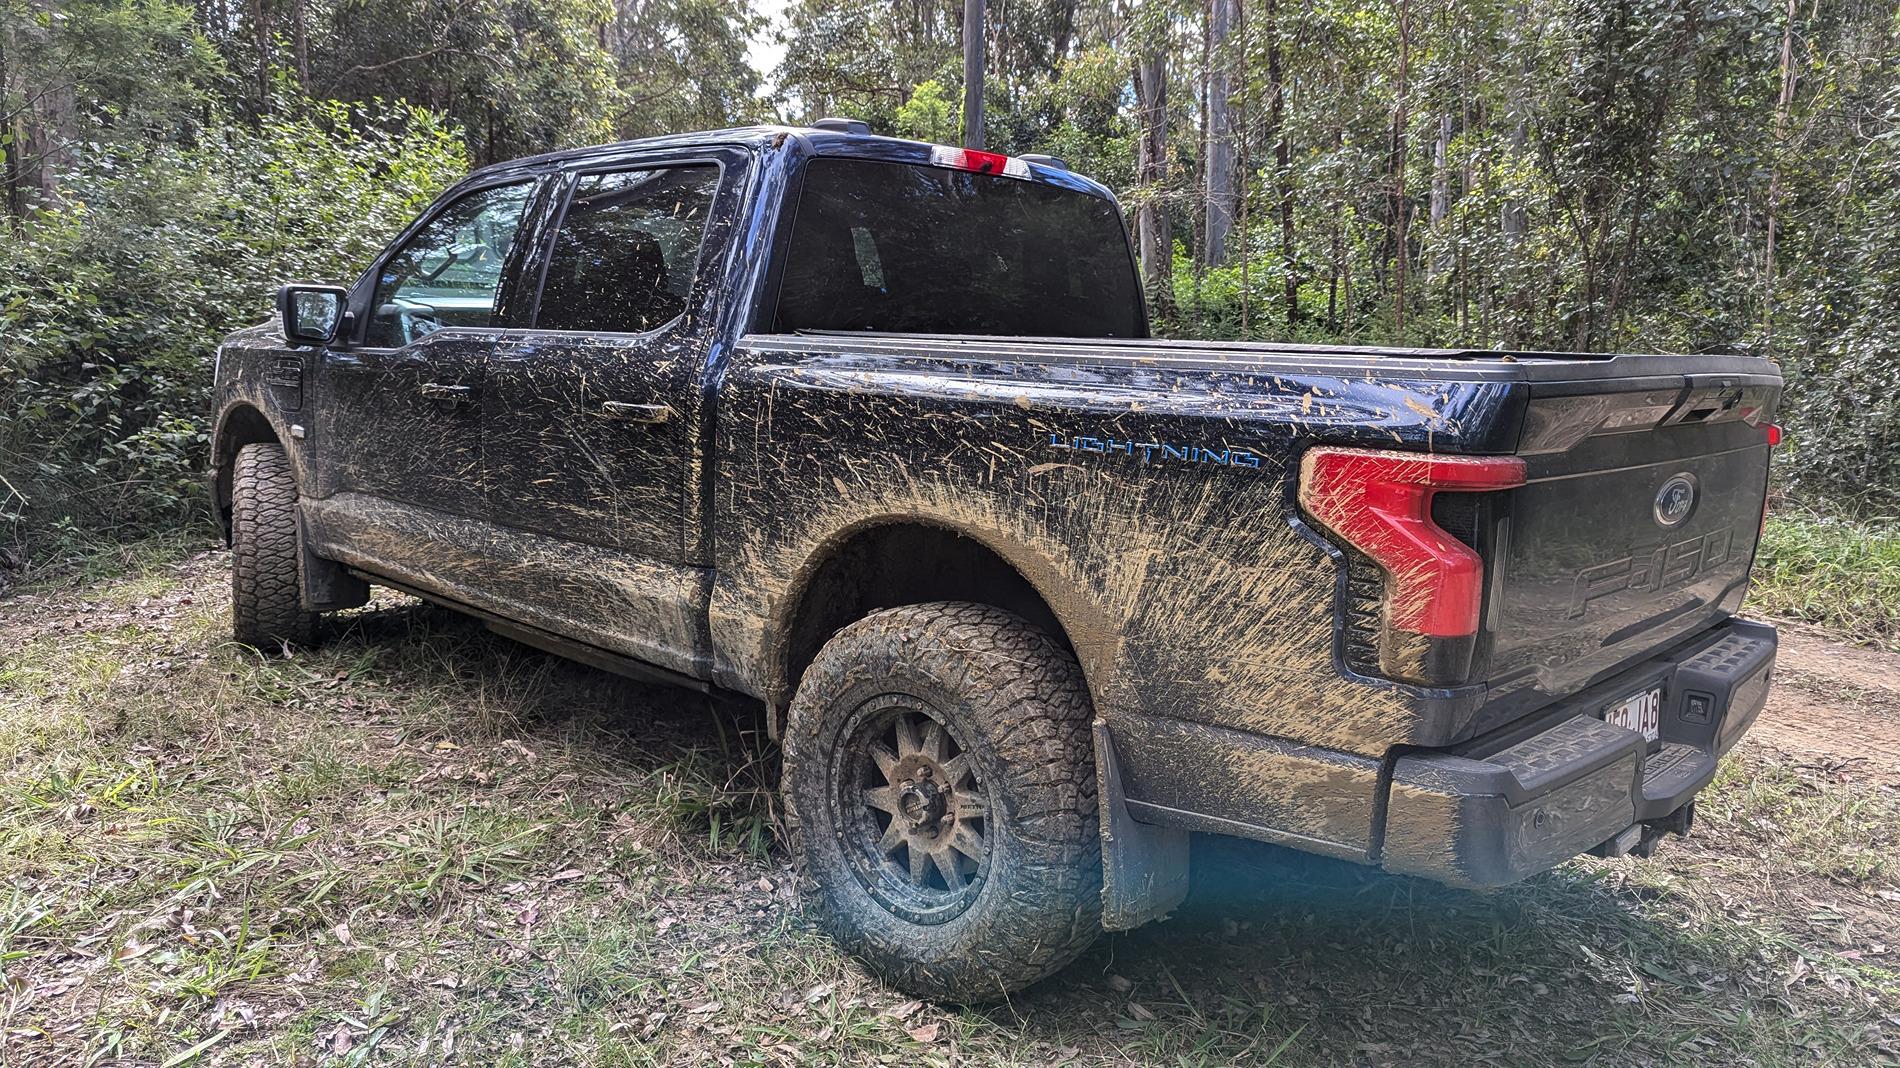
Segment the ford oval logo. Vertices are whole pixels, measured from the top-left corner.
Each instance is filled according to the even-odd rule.
[[[1685,472],[1674,475],[1661,486],[1655,498],[1653,512],[1655,520],[1665,528],[1677,527],[1686,521],[1693,513],[1698,500],[1698,485],[1694,475]]]

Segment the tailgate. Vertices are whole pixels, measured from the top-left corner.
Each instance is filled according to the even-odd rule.
[[[1487,675],[1494,688],[1527,682],[1548,693],[1566,693],[1676,638],[1698,631],[1740,609],[1759,534],[1768,479],[1769,429],[1781,382],[1775,375],[1655,376],[1638,383],[1545,383],[1533,393],[1519,450],[1526,464],[1526,484],[1511,492],[1504,519],[1496,528],[1494,580],[1487,609],[1491,646]]]

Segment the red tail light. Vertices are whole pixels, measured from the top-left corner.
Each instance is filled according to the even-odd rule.
[[[1457,457],[1379,450],[1319,447],[1304,454],[1298,500],[1309,515],[1374,561],[1387,574],[1383,612],[1385,629],[1435,639],[1475,636],[1480,626],[1484,565],[1477,553],[1432,522],[1431,501],[1439,492],[1484,492],[1514,488],[1525,484],[1524,461],[1515,457]]]
[[[1766,436],[1767,444],[1771,447],[1778,446],[1784,438],[1785,433],[1782,427],[1777,424],[1769,424],[1766,430]]]
[[[937,166],[969,171],[981,174],[1027,179],[1032,177],[1028,162],[1023,159],[986,151],[946,146],[933,146],[931,153],[931,163]]]

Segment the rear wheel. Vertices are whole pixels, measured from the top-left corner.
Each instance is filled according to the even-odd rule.
[[[233,634],[238,641],[264,649],[309,645],[314,639],[317,614],[304,609],[301,596],[299,535],[296,512],[298,492],[292,468],[282,447],[274,444],[245,445],[236,456],[232,488]]]
[[[846,627],[828,641],[806,672],[790,711],[785,740],[785,786],[795,852],[816,915],[835,937],[896,987],[924,996],[964,1002],[1002,996],[1056,971],[1085,949],[1099,931],[1101,873],[1088,696],[1075,658],[1036,627],[997,608],[943,601],[886,610]]]

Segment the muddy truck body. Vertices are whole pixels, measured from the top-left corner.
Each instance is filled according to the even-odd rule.
[[[605,668],[758,699],[781,746],[791,847],[815,913],[846,946],[904,988],[956,1000],[1002,994],[1061,967],[1097,934],[1165,915],[1186,893],[1191,833],[1242,836],[1461,886],[1508,884],[1580,854],[1646,853],[1663,833],[1688,831],[1695,796],[1764,704],[1777,643],[1772,628],[1739,616],[1760,531],[1781,375],[1760,358],[1394,349],[1152,340],[1119,206],[1106,189],[1043,157],[1010,158],[869,135],[855,122],[724,131],[553,154],[481,170],[444,195],[348,289],[294,284],[280,293],[281,322],[236,333],[220,348],[212,482],[232,533],[237,636],[267,648],[312,640],[319,612],[361,604],[375,582],[458,607],[508,635]]]

